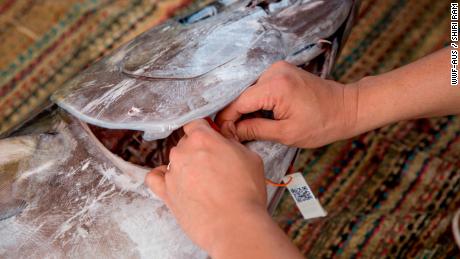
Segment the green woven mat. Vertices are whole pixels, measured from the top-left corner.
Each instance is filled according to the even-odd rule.
[[[348,141],[340,142],[320,149],[303,151],[296,166],[302,171],[329,213],[327,218],[314,222],[304,223],[289,197],[285,196],[277,211],[276,218],[281,226],[307,257],[363,257],[368,258],[397,257],[444,258],[459,253],[452,240],[450,221],[454,209],[460,207],[459,187],[460,121],[456,116],[438,119],[399,123]],[[105,1],[101,0],[38,1],[32,0],[0,0],[0,125],[0,135],[11,130],[47,106],[49,94],[89,64],[148,28],[194,5],[202,5],[204,1],[168,0]],[[343,51],[334,72],[334,77],[343,82],[351,82],[369,74],[378,74],[412,61],[442,47],[449,38],[449,1],[407,0],[363,0],[357,23]]]

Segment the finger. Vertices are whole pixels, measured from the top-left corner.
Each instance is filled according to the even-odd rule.
[[[250,87],[240,96],[223,110],[219,113],[216,119],[216,123],[221,127],[223,126],[224,122],[230,121],[231,122],[236,122],[242,115],[260,110],[272,110],[274,107],[273,98],[269,98],[271,94],[270,91],[269,83],[259,84],[259,83]]]
[[[170,167],[168,172],[165,176],[169,176],[177,172],[181,172],[182,165],[186,160],[187,162],[188,155],[190,152],[188,147],[187,149],[187,145],[182,146],[184,147],[173,147],[170,151],[169,155],[169,159],[170,163],[169,162]]]
[[[236,127],[234,122],[228,121],[224,121],[221,127],[221,134],[226,137],[230,139],[233,139],[239,142],[239,140],[238,136],[236,132]]]
[[[160,166],[155,168],[145,176],[145,183],[149,189],[151,189],[158,197],[164,201],[167,200],[167,194],[165,180],[165,175],[167,171],[166,166]]]
[[[185,125],[183,128],[185,135],[189,135],[194,131],[196,130],[211,129],[210,125],[209,124],[206,120],[202,119],[197,119]]]
[[[238,137],[239,141],[258,140],[268,140],[273,141],[280,142],[282,135],[281,130],[283,122],[278,120],[274,120],[259,118],[255,118],[253,119],[249,119],[241,121],[236,125],[236,134]]]
[[[260,83],[264,83],[269,82],[274,78],[282,74],[290,75],[291,74],[299,69],[298,67],[289,63],[285,61],[277,61],[264,71],[260,77],[257,82]]]
[[[176,145],[176,147],[180,147],[183,146],[184,142],[186,142],[187,138],[187,135],[183,135]]]

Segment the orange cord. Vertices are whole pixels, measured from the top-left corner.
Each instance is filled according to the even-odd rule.
[[[284,183],[276,183],[267,178],[265,179],[266,183],[267,184],[277,187],[284,187],[288,186],[288,184],[292,181],[292,177],[290,175],[290,179],[287,182],[283,184]]]
[[[288,185],[292,180],[293,179],[291,175],[290,178],[287,182],[288,183],[281,184],[283,183],[276,183],[272,181],[271,180],[266,178],[266,184],[267,184],[278,187],[287,187]],[[288,173],[287,175],[294,173],[294,168],[292,164],[291,164],[288,169],[287,171]]]

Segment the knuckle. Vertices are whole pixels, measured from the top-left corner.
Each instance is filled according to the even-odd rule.
[[[280,80],[278,75],[271,78],[271,81],[262,85],[266,94],[270,94],[272,95],[278,92],[281,84],[283,83],[282,80]]]
[[[296,84],[293,78],[290,74],[284,72],[276,75],[273,79],[271,86],[271,91],[273,92],[274,91],[279,92],[280,90],[283,92],[287,91],[287,92],[295,90],[296,86]]]
[[[292,79],[289,79],[289,82],[286,82],[285,86],[284,84],[284,89],[289,92],[293,92],[296,91],[297,86],[298,85],[294,83]]]
[[[205,119],[199,118],[201,119],[197,119],[192,122],[193,124],[194,122],[195,127],[200,127],[207,126],[208,124],[208,123]]]
[[[207,122],[203,119],[197,119],[188,123],[183,127],[184,131],[188,132],[189,131],[193,131],[195,129],[200,127],[206,123]]]
[[[249,140],[255,139],[257,135],[257,126],[253,125],[250,127],[246,127],[245,132],[248,139]]]
[[[196,129],[190,136],[190,140],[193,145],[197,146],[201,146],[205,144],[209,141],[209,134],[207,131],[200,129]]]
[[[288,74],[284,72],[281,72],[276,75],[275,79],[278,83],[282,83],[283,85],[290,84],[291,82],[291,76]]]
[[[278,61],[272,64],[274,65],[270,66],[274,69],[283,69],[288,68],[292,65],[287,62],[282,60],[280,61]]]
[[[206,132],[200,129],[201,130],[198,130],[194,131],[194,132],[191,136],[191,137],[193,140],[201,142],[202,141],[206,138],[207,135]]]

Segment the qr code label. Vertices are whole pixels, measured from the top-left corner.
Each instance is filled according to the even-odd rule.
[[[291,192],[295,199],[298,203],[309,200],[314,199],[314,197],[310,190],[307,186],[300,186],[302,187],[294,188],[290,188],[290,192]]]

